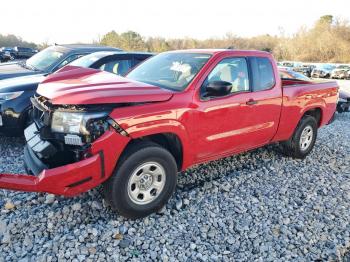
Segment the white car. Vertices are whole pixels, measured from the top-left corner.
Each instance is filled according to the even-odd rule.
[[[350,66],[346,65],[341,65],[332,70],[330,78],[331,77],[333,79],[344,79],[348,78],[350,71]]]

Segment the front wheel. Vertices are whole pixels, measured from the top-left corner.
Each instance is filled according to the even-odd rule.
[[[317,134],[318,125],[316,119],[312,116],[306,114],[300,121],[296,129],[295,130],[293,135],[288,141],[282,142],[282,148],[285,155],[295,158],[303,159],[310,153],[314,146],[316,140]]]
[[[177,178],[177,166],[174,158],[169,151],[152,142],[141,142],[141,143],[130,146],[120,160],[117,168],[113,175],[104,184],[105,199],[111,206],[118,213],[127,218],[135,219],[144,217],[161,209],[167,202],[175,190]]]

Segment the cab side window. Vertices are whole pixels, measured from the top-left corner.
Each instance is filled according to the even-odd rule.
[[[231,92],[233,93],[249,91],[249,78],[247,62],[245,58],[237,57],[235,58],[228,58],[224,59],[218,63],[216,67],[212,70],[208,77],[206,82],[217,81],[224,81],[232,83],[232,88]]]
[[[75,54],[70,56],[69,56],[63,61],[58,65],[56,70],[60,69],[61,68],[75,60],[85,55],[81,54]]]
[[[132,66],[132,60],[128,60],[124,59],[125,60],[118,60],[108,61],[108,62],[101,65],[99,69],[112,73],[123,76],[124,75],[129,71]]]
[[[275,79],[273,67],[269,59],[265,57],[251,57],[250,60],[252,71],[253,79],[252,77],[253,83],[253,91],[262,91],[267,90],[273,88],[276,82]]]

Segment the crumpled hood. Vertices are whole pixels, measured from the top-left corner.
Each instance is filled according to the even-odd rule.
[[[36,71],[38,72],[34,71],[25,68],[21,66],[17,63],[9,62],[11,63],[6,63],[0,64],[0,80],[5,79],[22,76],[39,74],[43,72]]]
[[[169,100],[172,96],[173,92],[154,86],[129,79],[99,70],[88,68],[84,68],[72,66],[67,66],[57,72],[48,76],[39,86],[37,90],[38,94],[49,99],[52,104],[59,105],[77,105],[127,103],[157,102]]]

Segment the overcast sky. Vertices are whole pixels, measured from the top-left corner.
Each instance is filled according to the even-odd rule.
[[[303,25],[310,26],[322,15],[329,14],[350,20],[350,0],[296,0],[292,1],[252,0],[237,1],[233,0],[175,0],[171,1],[163,0],[97,0],[19,0],[15,1],[1,1],[0,28],[0,34],[14,34],[20,36],[27,41],[57,43],[91,42],[109,31],[114,30],[120,32],[131,30],[138,32],[144,36],[160,36],[168,38],[181,37],[192,37],[197,38],[220,37],[229,32],[242,36],[251,36],[261,34],[278,34],[282,27],[287,34],[292,34]]]

